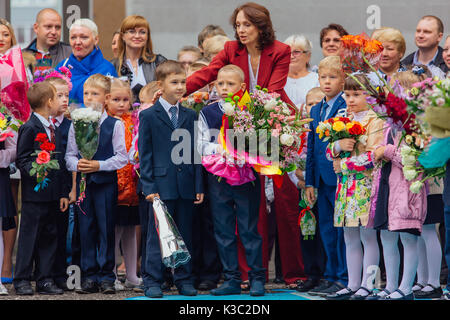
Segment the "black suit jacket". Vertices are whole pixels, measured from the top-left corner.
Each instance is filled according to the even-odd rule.
[[[61,170],[51,170],[47,176],[50,180],[47,187],[36,192],[34,190],[37,183],[36,180],[36,176],[30,176],[29,173],[36,158],[36,156],[31,156],[36,150],[40,150],[39,143],[35,139],[38,133],[46,133],[45,129],[41,122],[33,113],[28,121],[19,128],[17,147],[17,155],[16,164],[21,173],[22,201],[39,202],[57,201],[61,198],[68,197],[67,189],[62,187]],[[55,133],[55,145],[58,146],[58,138]],[[58,159],[60,167],[61,169],[63,167],[63,163]]]

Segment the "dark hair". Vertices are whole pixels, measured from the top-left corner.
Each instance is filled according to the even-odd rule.
[[[186,72],[183,66],[180,62],[172,60],[167,60],[162,63],[156,68],[156,80],[159,81],[163,81],[171,74],[186,74]]]
[[[345,35],[348,35],[348,32],[339,24],[331,23],[326,27],[321,30],[320,35],[320,46],[322,49],[322,45],[323,39],[328,32],[332,30],[333,30],[337,31],[340,35],[341,37]]]
[[[366,88],[370,88],[370,83],[368,79],[365,74],[360,73],[352,75],[359,81],[359,83],[355,80],[354,78],[349,76],[345,79],[344,86],[344,90],[356,90],[354,91],[360,90],[364,90],[364,88],[359,84],[360,83],[364,85]]]
[[[436,21],[438,29],[438,33],[443,33],[444,31],[444,26],[442,20],[436,16],[432,15],[425,15],[418,21],[428,19],[434,19]]]
[[[198,35],[198,46],[199,48],[203,48],[203,43],[206,38],[211,37],[216,35],[220,35],[227,36],[223,29],[218,25],[214,25],[210,24],[206,26],[205,26],[202,30]]]
[[[242,47],[242,44],[240,43],[236,28],[236,19],[239,12],[242,11],[247,19],[260,31],[258,49],[263,50],[267,46],[272,44],[275,40],[275,34],[268,9],[261,5],[252,2],[248,2],[236,8],[233,13],[230,19],[230,22],[233,27],[235,31],[235,37],[239,42]]]
[[[49,99],[53,99],[55,97],[56,89],[49,81],[42,81],[44,82],[39,82],[32,85],[27,92],[27,98],[29,102],[31,109],[36,110],[41,108],[45,106],[45,104]]]

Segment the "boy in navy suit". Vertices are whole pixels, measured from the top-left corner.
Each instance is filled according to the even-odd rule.
[[[194,164],[195,147],[194,134],[194,128],[197,117],[195,111],[183,107],[178,102],[183,96],[186,91],[186,77],[184,68],[179,62],[168,60],[159,65],[156,70],[156,76],[162,95],[152,107],[141,112],[140,118],[138,148],[140,156],[140,163],[142,191],[148,201],[153,202],[155,196],[164,201],[181,234],[188,249],[191,252],[193,214],[194,204],[200,204],[203,200],[202,167],[198,164]],[[149,222],[147,232],[146,255],[143,277],[145,296],[153,298],[163,297],[161,286],[164,280],[163,273],[164,268],[162,262],[158,235],[155,226],[153,210],[150,205],[149,212]],[[197,294],[192,282],[192,266],[190,261],[174,270],[174,282],[180,294],[190,296]],[[181,135],[186,148],[177,151],[177,139]]]
[[[50,170],[47,176],[50,180],[47,187],[36,192],[34,189],[37,183],[35,176],[30,176],[29,172],[36,157],[30,155],[39,149],[39,142],[35,141],[37,134],[42,133],[46,134],[51,142],[58,146],[59,142],[54,127],[50,120],[50,116],[55,115],[59,108],[59,102],[56,96],[56,88],[50,83],[46,81],[32,85],[28,92],[27,96],[33,112],[30,118],[19,130],[17,146],[17,158],[16,163],[21,172],[22,188],[22,207],[16,266],[14,277],[14,285],[17,295],[34,295],[30,282],[34,260],[36,265],[36,284],[37,292],[44,294],[61,294],[65,292],[56,286],[53,277],[53,268],[56,257],[57,243],[57,215],[68,210],[68,195],[69,191],[62,182],[61,170]],[[60,169],[64,165],[58,157]]]
[[[327,259],[324,275],[325,279],[309,292],[310,294],[325,296],[345,288],[348,278],[347,273],[344,238],[342,228],[335,228],[333,224],[335,197],[337,178],[333,169],[333,163],[326,156],[326,148],[328,143],[319,139],[316,129],[320,122],[333,117],[345,115],[346,109],[346,103],[342,96],[344,77],[339,56],[331,56],[323,59],[319,64],[319,81],[321,90],[325,94],[325,98],[311,109],[310,116],[313,120],[310,124],[311,131],[308,136],[306,172],[305,182],[306,186],[306,196],[311,204],[315,199],[314,188],[318,189],[318,224]]]
[[[238,226],[239,235],[245,249],[247,263],[250,268],[249,276],[250,284],[250,295],[255,296],[264,296],[265,270],[262,265],[262,239],[258,232],[257,227],[259,215],[260,191],[260,181],[258,177],[253,181],[237,186],[231,186],[223,179],[219,182],[216,176],[208,173],[208,194],[211,200],[211,206],[214,225],[214,231],[225,278],[225,282],[218,288],[211,290],[211,294],[218,295],[241,294],[241,274],[239,270],[236,230],[236,222]],[[224,112],[222,104],[229,93],[234,95],[241,90],[244,91],[246,86],[244,72],[237,65],[227,65],[219,70],[216,84],[216,88],[222,100],[207,106],[200,112],[198,148],[202,156],[223,152],[222,146],[217,142],[217,135],[212,133],[214,129],[217,134],[220,129]]]

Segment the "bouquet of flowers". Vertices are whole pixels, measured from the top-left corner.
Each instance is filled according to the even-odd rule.
[[[364,144],[365,142],[361,137],[365,134],[366,130],[358,121],[353,121],[346,117],[334,117],[319,123],[318,128],[317,126],[316,131],[319,135],[319,139],[333,143],[341,139],[352,138]],[[340,157],[343,158],[350,156],[350,152],[346,151],[340,153]]]
[[[346,35],[341,38],[343,49],[340,55],[344,73],[352,73],[358,71],[366,73],[370,71],[370,67],[363,60],[367,59],[371,65],[377,68],[379,64],[383,47],[379,41],[370,39],[365,33],[358,35]]]
[[[71,112],[71,116],[73,123],[76,143],[81,157],[91,161],[97,150],[99,142],[100,124],[100,120],[102,113],[91,107],[87,107],[85,108],[74,108]],[[80,191],[80,195],[78,201],[79,205],[85,197],[86,183],[86,174],[81,172]]]
[[[0,104],[0,142],[6,141],[5,140],[9,137],[13,137],[14,135],[12,131],[18,131],[18,127],[14,121],[13,122],[13,118],[8,115],[8,111],[4,106]]]
[[[61,67],[57,69],[49,69],[42,71],[39,70],[35,72],[34,77],[34,83],[41,82],[42,82],[49,78],[60,78],[66,81],[68,85],[70,92],[72,89],[72,84],[71,80],[72,74],[69,68],[64,66]]]
[[[25,68],[20,47],[16,46],[8,50],[0,59],[0,77],[1,101],[12,114],[17,119],[23,122],[27,121],[31,113],[31,109],[26,95],[29,85],[27,80]]]
[[[316,230],[317,220],[313,212],[312,211],[313,204],[310,206],[306,201],[302,199],[299,203],[299,205],[301,209],[298,220],[298,224],[301,230],[301,232],[304,238],[304,240],[313,239]]]
[[[186,97],[181,99],[180,101],[182,105],[182,106],[195,110],[199,115],[199,113],[203,107],[207,105],[209,100],[209,96],[208,92],[196,92]]]
[[[40,150],[34,150],[36,151],[30,155],[36,156],[36,160],[32,164],[32,168],[29,172],[30,176],[36,175],[37,179],[37,184],[34,190],[36,192],[47,187],[48,183],[50,180],[47,176],[49,171],[53,169],[56,170],[60,168],[57,160],[52,158],[53,154],[54,156],[55,145],[49,141],[46,133],[38,133],[36,137],[35,141],[39,142],[40,146]]]

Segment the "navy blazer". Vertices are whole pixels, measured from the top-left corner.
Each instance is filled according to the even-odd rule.
[[[198,117],[195,111],[186,108],[180,105],[178,119],[178,129],[183,129],[181,138],[176,134],[173,136],[180,141],[172,141],[173,126],[167,113],[158,100],[152,107],[145,110],[140,113],[139,137],[138,144],[142,190],[145,196],[155,193],[160,195],[161,200],[190,199],[196,199],[196,193],[204,193],[203,188],[202,169],[195,146],[194,128]],[[177,155],[182,159],[181,163],[174,163],[172,159],[172,154]],[[194,158],[197,158],[198,164],[194,164]]]
[[[19,128],[19,131],[17,145],[17,153],[16,164],[21,173],[22,201],[41,202],[59,201],[60,198],[67,198],[68,194],[67,189],[61,187],[62,179],[61,174],[62,170],[50,170],[48,176],[47,176],[50,180],[47,187],[36,192],[34,190],[35,186],[37,185],[36,176],[30,176],[29,173],[36,158],[36,156],[30,156],[36,150],[40,150],[39,143],[35,139],[38,133],[46,133],[45,128],[37,117],[33,113],[28,121]],[[55,131],[55,146],[59,145],[59,139]],[[54,157],[59,160],[60,169],[64,165],[59,157]]]
[[[316,132],[316,129],[321,121],[320,116],[322,109],[323,99],[321,102],[311,108],[310,117],[314,120],[309,124],[311,131],[308,135],[307,150],[306,173],[305,181],[307,186],[313,186],[318,189],[321,177],[326,185],[337,186],[337,178],[333,168],[333,163],[326,158],[326,149],[329,143],[321,140]],[[347,107],[344,99],[341,94],[334,103],[327,119],[337,116],[344,116]]]

